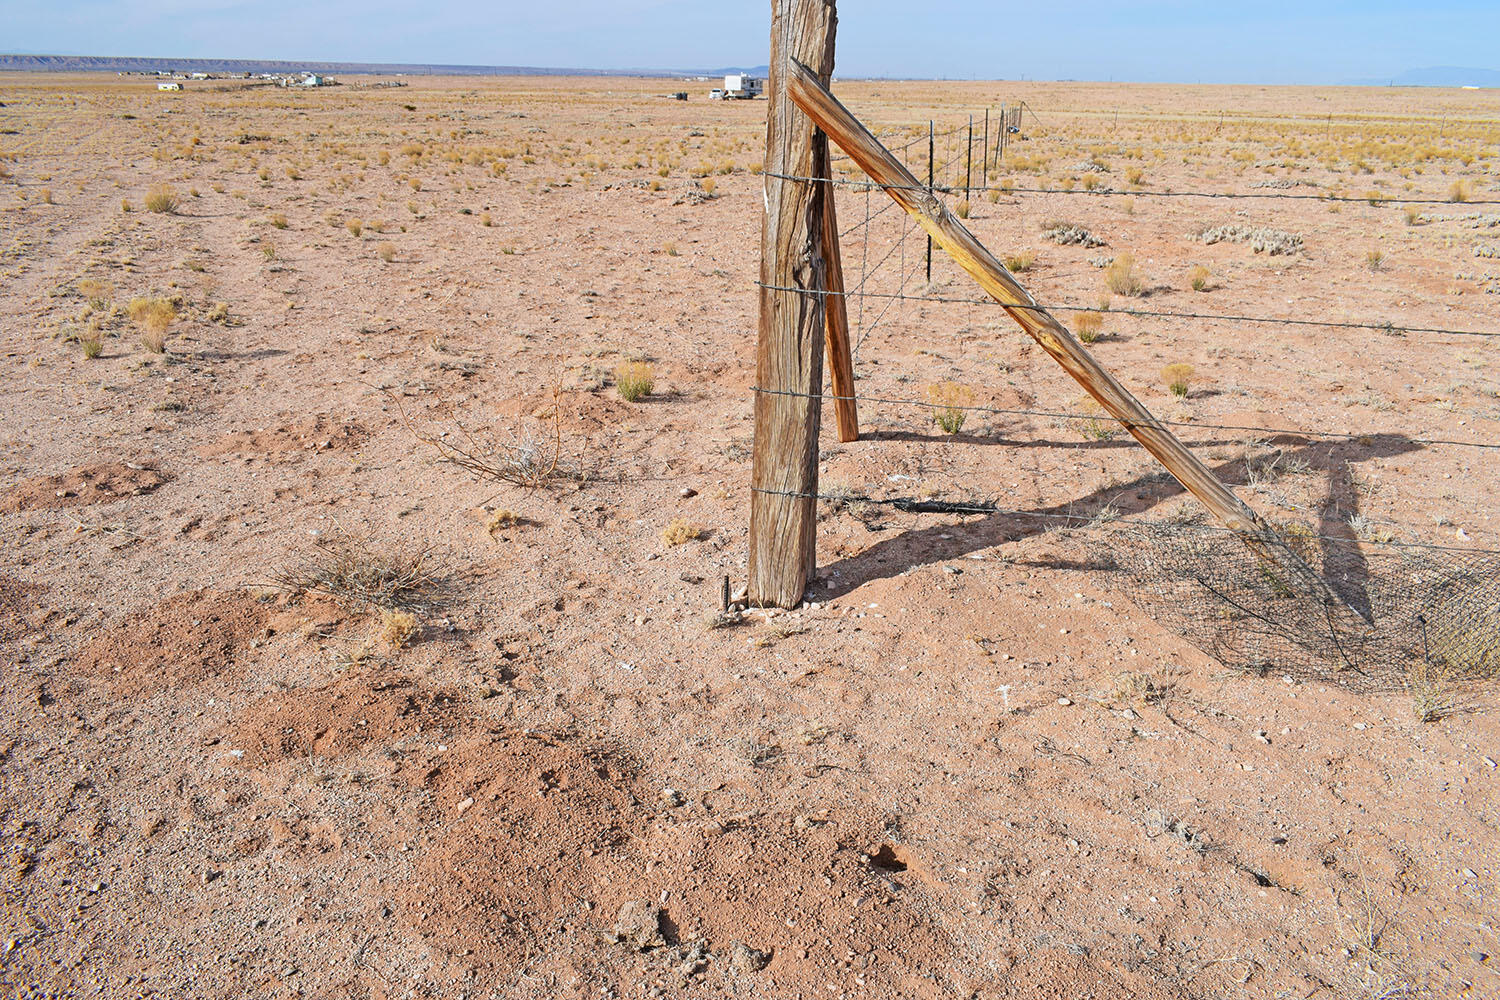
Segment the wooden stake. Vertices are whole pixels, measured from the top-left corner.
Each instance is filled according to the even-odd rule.
[[[1225,526],[1233,530],[1254,553],[1291,579],[1286,582],[1332,606],[1350,607],[1294,553],[1179,440],[1094,359],[1061,323],[1044,310],[1002,265],[930,191],[924,190],[915,177],[803,66],[794,66],[787,82],[789,97],[944,248],[1072,378],[1076,381]],[[1350,608],[1368,623],[1367,615]]]
[[[826,186],[822,219],[822,243],[826,272],[826,288],[825,313],[827,358],[839,441],[847,443],[858,439],[859,431],[851,346],[834,193],[833,185]]]
[[[750,605],[794,607],[801,602],[815,564],[815,533],[822,366],[826,338],[824,297],[826,282],[823,252],[824,199],[830,195],[829,183],[784,179],[828,177],[828,140],[791,101],[786,86],[796,66],[817,66],[816,84],[831,78],[837,17],[834,0],[773,0],[768,100],[759,304],[755,417],[747,595]]]

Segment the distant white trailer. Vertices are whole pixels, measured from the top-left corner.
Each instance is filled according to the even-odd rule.
[[[760,96],[762,86],[760,80],[751,76],[743,74],[725,75],[722,96],[726,99],[753,99]]]
[[[182,91],[183,89],[182,84],[177,82],[168,82],[164,83],[158,83],[156,88],[160,91]]]

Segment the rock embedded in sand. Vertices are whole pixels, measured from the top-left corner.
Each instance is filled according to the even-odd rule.
[[[660,928],[661,908],[642,900],[629,900],[620,907],[612,933],[612,939],[642,952],[666,944]]]
[[[762,970],[770,962],[772,955],[768,952],[762,952],[740,941],[735,941],[731,943],[730,956],[730,968],[737,972],[750,972]]]

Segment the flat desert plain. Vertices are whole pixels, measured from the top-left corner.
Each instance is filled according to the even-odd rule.
[[[765,102],[709,102],[711,81],[423,77],[292,90],[202,80],[165,94],[147,77],[13,75],[0,78],[0,530],[0,982],[13,997],[1144,997],[1480,997],[1500,995],[1500,734],[1493,682],[1400,668],[1377,683],[1275,657],[1253,670],[1212,658],[1098,558],[1117,517],[1182,523],[1200,512],[940,251],[927,278],[924,239],[844,160],[836,164],[863,437],[841,445],[824,413],[816,578],[801,609],[722,613],[722,587],[745,585]],[[1496,345],[1500,324],[1500,94],[1490,91],[847,81],[834,90],[925,179],[928,120],[935,122],[934,176],[967,223],[1130,389],[1263,515],[1367,544],[1500,550]],[[994,503],[1007,514],[918,513],[870,502],[898,496]],[[1020,133],[983,144],[983,112],[1024,104]]]

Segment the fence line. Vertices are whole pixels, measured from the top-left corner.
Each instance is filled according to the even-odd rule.
[[[1004,304],[991,299],[864,291],[859,294],[874,298],[894,298],[943,304],[977,305],[1005,309],[1021,309],[1052,313],[1065,311],[1125,315],[1142,317],[1192,319],[1281,325],[1375,330],[1390,333],[1418,333],[1489,338],[1500,337],[1500,332],[1400,325],[1389,321],[1379,322],[1295,319],[1246,315],[1149,310],[1064,304]],[[818,296],[853,295],[849,290],[841,293],[826,290],[756,283],[763,288]]]
[[[972,185],[967,191],[982,193],[993,191],[1003,194],[1035,193],[1042,194],[1179,198],[1300,200],[1349,203],[1372,202],[1371,197],[1325,194],[1292,194],[1274,191],[1252,192],[1223,192],[1124,190],[1106,187],[1065,189],[1059,188],[1032,188],[1004,185]],[[854,180],[794,175],[767,171],[763,175],[783,180],[859,188],[870,186],[891,190],[931,191],[946,194],[966,191],[962,185],[882,185],[870,180]],[[1373,200],[1381,205],[1500,205],[1500,199],[1486,199],[1458,202],[1445,198],[1402,198],[1381,196]]]
[[[748,391],[759,394],[791,396],[810,399],[847,400],[888,405],[903,405],[927,409],[935,408],[958,411],[1071,420],[1095,420],[1115,422],[1108,414],[1094,414],[1069,411],[1050,411],[1021,408],[1008,408],[978,405],[963,405],[859,394],[843,395],[828,393],[804,393],[791,390],[774,390],[752,385]],[[1157,418],[1155,422],[1164,426],[1186,427],[1216,430],[1255,432],[1267,435],[1281,435],[1336,440],[1357,440],[1398,434],[1409,443],[1433,446],[1450,446],[1483,449],[1500,449],[1500,444],[1437,438],[1416,438],[1394,431],[1355,432],[1315,431],[1247,425],[1220,424],[1196,421],[1176,421]]]

